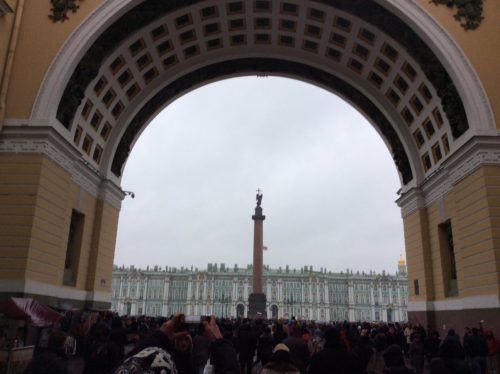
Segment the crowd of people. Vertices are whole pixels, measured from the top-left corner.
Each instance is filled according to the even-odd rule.
[[[91,374],[110,373],[125,374],[138,373],[187,374],[221,373],[228,374],[324,374],[346,373],[389,374],[422,373],[455,374],[498,374],[500,346],[492,331],[477,328],[467,329],[461,338],[453,329],[449,329],[444,337],[429,328],[407,324],[365,323],[319,323],[291,320],[237,319],[217,319],[211,316],[197,322],[180,315],[164,318],[119,316],[111,313],[94,313],[88,318],[74,317],[50,333],[44,348],[40,349],[28,368],[27,373],[70,373],[68,353],[82,362],[82,372]]]

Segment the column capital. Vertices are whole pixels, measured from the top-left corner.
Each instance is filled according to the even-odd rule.
[[[261,221],[265,220],[265,215],[263,215],[263,211],[261,207],[259,206],[255,208],[255,213],[256,214],[252,215],[252,220],[257,221]]]

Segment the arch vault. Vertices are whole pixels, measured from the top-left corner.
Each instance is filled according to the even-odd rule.
[[[0,292],[4,295],[31,295],[49,303],[68,302],[78,305],[106,306],[109,302],[114,249],[120,204],[124,194],[120,187],[122,170],[135,142],[154,116],[178,97],[198,87],[224,78],[247,75],[278,75],[303,80],[331,91],[355,106],[377,130],[392,155],[402,183],[399,203],[404,221],[410,297],[410,320],[442,326],[473,324],[482,319],[499,324],[500,226],[500,144],[497,115],[500,109],[500,80],[494,68],[500,61],[500,55],[491,36],[500,32],[500,4],[487,0],[481,9],[485,19],[473,19],[479,27],[471,31],[453,19],[453,9],[429,4],[428,0],[197,0],[159,1],[149,0],[67,1],[68,9],[33,0],[1,0],[0,7],[0,52],[2,77],[0,91]]]

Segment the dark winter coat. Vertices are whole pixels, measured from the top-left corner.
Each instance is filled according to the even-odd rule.
[[[271,332],[264,332],[259,338],[258,342],[257,353],[257,357],[259,361],[261,361],[262,365],[266,365],[266,364],[270,359],[273,353],[273,338],[270,333]]]
[[[262,370],[261,374],[300,374],[300,372],[293,364],[286,362],[280,361],[276,361],[278,362],[270,362],[265,365]]]
[[[292,363],[299,369],[301,373],[306,373],[306,370],[309,363],[310,357],[309,349],[307,343],[299,337],[293,337],[293,336],[284,340],[283,343],[289,348],[292,359]]]
[[[405,366],[404,358],[402,352],[401,347],[396,344],[391,345],[384,351],[383,356],[385,363],[385,367],[383,373],[386,374],[414,374],[413,370],[410,369]]]
[[[66,357],[62,351],[57,351],[49,349],[35,357],[29,365],[24,374],[68,374],[68,361]]]
[[[469,366],[466,362],[467,361],[460,359],[440,358],[436,358],[431,361],[430,368],[430,374],[473,374]]]
[[[240,360],[244,360],[253,358],[254,356],[257,345],[257,338],[254,332],[249,329],[250,328],[246,328],[239,331],[237,340],[239,352]]]
[[[312,356],[308,373],[311,374],[361,374],[365,372],[358,357],[354,353],[346,351],[343,347],[339,346],[338,347],[326,348],[323,351],[319,352]]]
[[[86,351],[84,356],[85,362],[85,366],[83,374],[106,374],[108,373],[117,366],[123,356],[120,354],[120,350],[115,343],[108,338],[100,337],[102,338],[92,339],[87,342]]]

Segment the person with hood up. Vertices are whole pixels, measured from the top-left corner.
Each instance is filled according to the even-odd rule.
[[[385,367],[383,373],[386,374],[413,374],[414,372],[405,365],[403,353],[400,346],[397,344],[392,344],[383,352],[383,356],[385,364]]]
[[[453,337],[455,336],[447,336],[442,342],[438,353],[439,357],[435,358],[431,361],[430,370],[430,374],[473,374],[469,366],[465,360],[465,356],[463,348],[458,340]]]
[[[177,370],[179,374],[194,374],[194,369],[192,353],[193,344],[192,339],[190,335],[182,335],[174,338],[174,345],[173,358],[176,365]]]

